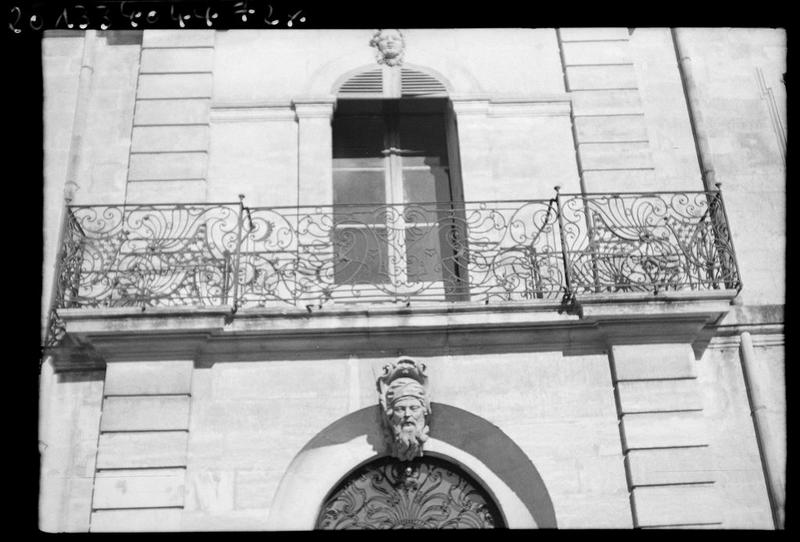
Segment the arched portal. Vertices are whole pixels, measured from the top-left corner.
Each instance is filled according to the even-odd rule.
[[[406,462],[390,457],[382,457],[358,468],[334,489],[323,505],[317,520],[316,528],[326,530],[363,529],[426,529],[493,528],[505,526],[502,516],[488,492],[473,478],[454,463],[433,456],[426,456]]]
[[[434,402],[430,421],[431,433],[425,445],[425,457],[437,457],[456,465],[481,487],[497,506],[507,528],[555,528],[557,524],[553,504],[543,481],[532,462],[512,439],[491,422],[457,407]],[[378,406],[370,406],[351,413],[329,425],[308,442],[289,465],[279,486],[271,507],[268,525],[270,530],[310,530],[315,528],[321,508],[352,472],[386,455]]]

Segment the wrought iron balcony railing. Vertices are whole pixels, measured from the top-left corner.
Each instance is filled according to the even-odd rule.
[[[63,228],[48,346],[58,342],[63,331],[55,309],[89,307],[211,306],[258,307],[287,304],[306,308],[331,302],[507,301],[539,299],[569,300],[586,293],[648,292],[740,288],[739,274],[720,191],[668,193],[570,194],[544,200],[433,204],[369,205],[251,208],[242,203],[68,206]]]

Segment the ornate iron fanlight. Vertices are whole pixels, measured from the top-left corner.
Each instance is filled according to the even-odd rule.
[[[321,508],[316,527],[323,530],[366,529],[468,529],[505,527],[502,517],[489,496],[472,478],[456,466],[437,458],[426,456],[405,462],[389,457],[381,458],[362,467],[346,478],[331,494]]]

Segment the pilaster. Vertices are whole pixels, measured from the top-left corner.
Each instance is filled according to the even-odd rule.
[[[133,123],[126,195],[126,203],[173,202],[196,202],[206,200],[207,190],[209,142],[209,108],[213,90],[213,77],[215,32],[211,30],[144,30]]]
[[[718,527],[721,523],[715,479],[710,460],[708,432],[703,414],[703,402],[690,343],[667,343],[660,344],[611,345],[609,354],[629,489],[634,526],[638,528],[673,527]]]
[[[179,529],[182,511],[184,507],[193,361],[189,360],[155,361],[112,362],[107,365],[92,507],[91,531],[167,531]]]
[[[330,205],[333,201],[332,168],[332,130],[331,123],[335,107],[335,97],[331,96],[303,97],[292,99],[298,122],[298,199],[300,205]]]
[[[103,370],[55,372],[51,359],[43,362],[40,379],[38,448],[40,455],[39,502],[39,529],[45,532],[88,532],[92,505],[93,484],[97,452],[98,432],[103,390]]]
[[[455,115],[458,128],[458,141],[464,199],[468,201],[491,200],[496,199],[496,193],[492,185],[491,150],[491,144],[489,120],[489,96],[452,96],[452,107]]]
[[[564,28],[557,31],[566,88],[573,100],[572,120],[577,159],[583,189],[588,192],[654,190],[655,172],[638,81],[630,49],[629,34],[627,28]]]

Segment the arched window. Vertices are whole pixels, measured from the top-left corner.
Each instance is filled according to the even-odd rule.
[[[457,260],[453,215],[455,206],[462,201],[458,163],[456,128],[444,83],[432,75],[416,69],[382,67],[365,70],[349,77],[337,86],[337,106],[333,121],[333,190],[337,253],[335,275],[336,284],[364,285],[365,292],[371,288],[432,294],[441,296],[455,294],[464,280],[462,267]]]
[[[403,462],[391,457],[380,458],[357,469],[341,482],[330,494],[322,505],[316,525],[316,529],[424,529],[494,528],[506,527],[498,508],[489,495],[471,476],[450,462],[427,455],[409,462]]]

